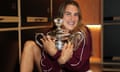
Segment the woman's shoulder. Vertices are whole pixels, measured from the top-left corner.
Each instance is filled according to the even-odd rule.
[[[87,31],[89,32],[90,31],[88,27],[86,26],[84,26]]]
[[[89,28],[86,26],[84,26],[86,33],[89,34],[91,33]]]

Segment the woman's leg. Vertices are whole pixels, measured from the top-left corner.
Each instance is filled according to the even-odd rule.
[[[36,45],[34,47],[34,60],[39,72],[43,72],[41,70],[40,62],[41,58],[41,52],[40,48]]]
[[[20,68],[20,72],[32,72],[34,67],[34,64],[35,62],[40,72],[40,63],[41,53],[40,48],[36,45],[34,41],[27,41],[24,46],[24,48],[22,54],[21,63]]]

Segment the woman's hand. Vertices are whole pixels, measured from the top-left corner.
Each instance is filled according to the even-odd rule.
[[[49,36],[44,36],[41,40],[43,44],[44,49],[50,56],[54,56],[57,52],[57,48],[55,46],[55,39],[53,39]]]
[[[64,64],[72,57],[73,53],[73,44],[70,42],[66,43],[65,43],[64,47],[62,49],[61,55],[59,59],[58,58],[58,62],[61,64]]]

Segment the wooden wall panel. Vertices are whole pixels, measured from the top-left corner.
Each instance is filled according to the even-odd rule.
[[[101,25],[87,25],[87,26],[90,30],[92,38],[92,53],[91,62],[96,63],[96,62],[99,63],[101,62]]]
[[[79,3],[81,10],[83,19],[83,23],[86,24],[100,24],[101,22],[101,0],[74,0],[77,1]]]

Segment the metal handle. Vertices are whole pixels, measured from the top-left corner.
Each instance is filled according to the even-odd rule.
[[[43,38],[44,34],[42,33],[36,33],[35,36],[35,41],[42,49],[43,45],[43,44],[40,39]]]

